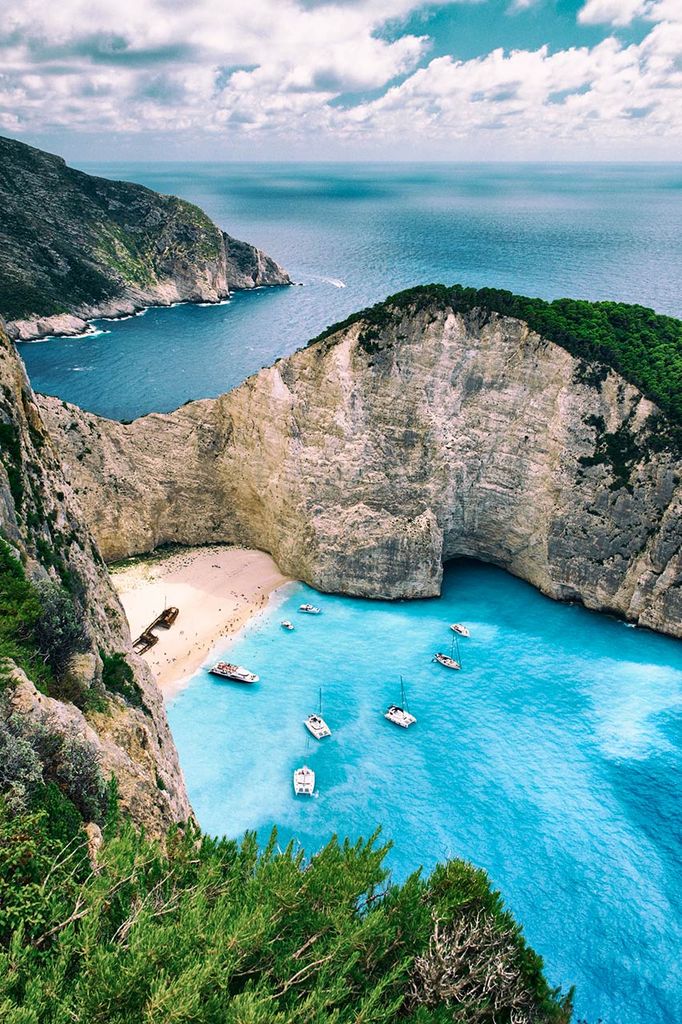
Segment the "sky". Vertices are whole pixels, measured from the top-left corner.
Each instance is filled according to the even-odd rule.
[[[76,160],[299,160],[682,160],[682,0],[460,0],[450,3],[403,0],[3,0],[0,27],[0,132]]]

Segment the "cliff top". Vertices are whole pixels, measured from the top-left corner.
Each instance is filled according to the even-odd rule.
[[[641,306],[607,301],[595,302],[572,299],[545,300],[520,296],[508,291],[491,288],[475,289],[456,284],[451,286],[433,284],[416,287],[388,297],[384,302],[353,314],[342,322],[332,325],[308,344],[312,345],[356,323],[365,324],[360,337],[361,344],[370,352],[385,331],[398,323],[407,311],[435,310],[469,313],[477,310],[483,313],[496,313],[523,321],[535,332],[565,349],[579,359],[613,369],[637,387],[677,424],[682,424],[682,321]]]

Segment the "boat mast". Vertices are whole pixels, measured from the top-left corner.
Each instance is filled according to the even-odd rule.
[[[322,689],[320,686],[319,691],[319,714],[321,717],[322,713]]]
[[[401,706],[407,711],[407,703],[405,691],[404,680],[401,674],[400,678],[401,684]]]

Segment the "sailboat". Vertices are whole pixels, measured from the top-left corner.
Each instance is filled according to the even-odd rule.
[[[320,740],[331,735],[331,731],[322,717],[322,691],[320,687],[319,694],[319,706],[318,713],[312,713],[305,718],[304,724],[315,739]]]
[[[457,670],[462,670],[461,661],[459,651],[459,644],[457,647],[458,660],[454,658],[454,646],[457,638],[453,635],[450,655],[443,654],[442,652],[438,652],[434,655],[433,660],[450,669]]]
[[[449,627],[453,632],[463,637],[470,637],[470,630],[464,624],[458,623],[454,623]]]
[[[401,675],[401,705],[391,704],[388,708],[384,715],[386,719],[403,728],[407,728],[416,722],[416,717],[410,713],[408,708],[403,677]]]

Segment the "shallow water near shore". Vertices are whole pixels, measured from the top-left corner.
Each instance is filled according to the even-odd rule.
[[[558,605],[500,570],[468,561],[448,566],[441,599],[391,604],[318,594],[301,584],[291,585],[224,650],[229,657],[259,673],[262,682],[249,687],[225,683],[201,671],[167,707],[192,802],[202,826],[211,833],[236,836],[255,828],[264,841],[276,821],[282,845],[295,836],[310,854],[334,834],[368,837],[379,823],[394,844],[387,861],[399,880],[421,864],[427,871],[440,859],[459,855],[486,869],[523,925],[529,941],[543,955],[551,983],[577,986],[576,1016],[611,1024],[669,1024],[678,1019],[682,1000],[682,804],[682,644],[577,607]],[[452,620],[468,624],[472,638],[458,642],[464,671],[455,673],[430,662],[434,650],[450,650]],[[382,719],[386,705],[399,699],[401,673],[417,725],[405,732]],[[292,797],[292,770],[306,761],[317,773],[318,796],[309,801]],[[309,738],[301,720],[317,706],[319,686],[323,687],[323,713],[334,734],[320,744]],[[318,617],[301,615],[296,608],[307,599],[324,609]],[[285,617],[295,622],[293,634],[279,627]]]

